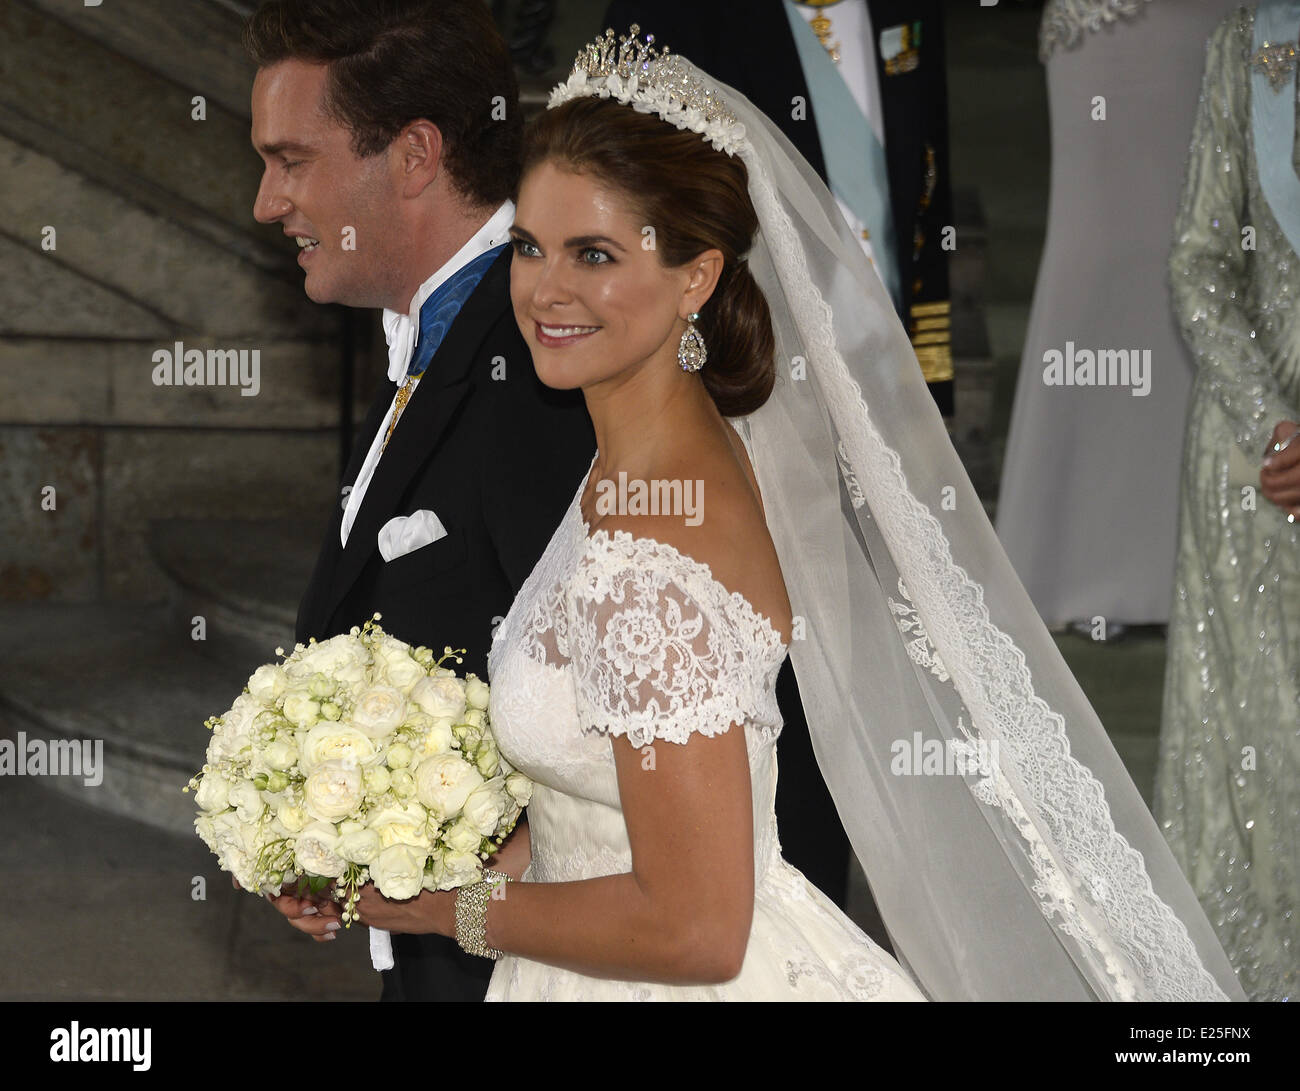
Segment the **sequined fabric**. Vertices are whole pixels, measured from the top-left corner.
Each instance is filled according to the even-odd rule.
[[[1151,0],[1048,0],[1040,26],[1039,39],[1039,58],[1045,64],[1055,48],[1073,49],[1080,44],[1086,32],[1096,32],[1104,25],[1112,23],[1121,18],[1131,18],[1140,14]]]
[[[1179,540],[1154,805],[1157,819],[1252,1000],[1280,1000],[1296,997],[1298,952],[1296,905],[1300,891],[1300,529],[1259,492],[1259,463],[1276,422],[1300,418],[1300,331],[1293,311],[1300,288],[1300,266],[1259,188],[1250,118],[1253,8],[1239,8],[1220,25],[1209,42],[1205,75],[1169,264],[1176,318],[1197,362],[1185,439],[1179,518]]]

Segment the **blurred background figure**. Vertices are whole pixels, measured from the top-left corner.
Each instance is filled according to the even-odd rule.
[[[1048,226],[1017,383],[995,520],[998,535],[1046,624],[1056,629],[1077,621],[1095,639],[1115,638],[1130,623],[1166,623],[1174,563],[1178,457],[1193,366],[1174,325],[1166,273],[1169,240],[1207,36],[1232,3],[1227,0],[1048,0],[1040,28],[1040,58],[1046,66],[1051,125],[1051,184]],[[1072,361],[1072,355],[1125,352],[1130,366],[1129,385],[1051,385],[1045,378],[1046,354],[1060,353],[1065,370]],[[1149,365],[1139,385],[1133,371],[1149,353]]]
[[[1211,38],[1170,265],[1176,317],[1197,364],[1188,413],[1179,512],[1177,565],[1156,783],[1155,814],[1252,1000],[1295,998],[1300,934],[1294,907],[1300,887],[1300,704],[1300,533],[1300,328],[1294,310],[1300,289],[1300,191],[1296,153],[1296,42],[1300,29],[1300,2],[1264,3],[1230,13]],[[1286,447],[1261,474],[1261,460],[1276,444]]]
[[[722,0],[612,0],[602,24],[624,34],[631,23],[741,92],[773,120],[825,181],[894,300],[934,399],[950,425],[954,410],[948,256],[956,243],[952,232],[945,244],[944,228],[953,224],[948,161],[947,65],[941,4],[936,0],[749,0],[738,19],[736,5]]]

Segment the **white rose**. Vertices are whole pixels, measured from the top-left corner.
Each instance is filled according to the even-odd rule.
[[[251,828],[240,821],[235,812],[228,811],[212,819],[213,850],[217,853],[219,865],[233,875],[245,890],[253,889],[252,871],[256,856],[256,838]]]
[[[307,814],[303,807],[286,801],[279,804],[276,817],[282,826],[292,834],[302,830],[307,823]]]
[[[409,646],[387,635],[374,647],[374,656],[380,672],[389,684],[399,689],[404,694],[408,694],[417,683],[427,676],[427,670],[411,656]]]
[[[438,821],[446,821],[459,815],[469,794],[483,782],[483,778],[476,769],[455,753],[436,755],[424,759],[415,770],[416,795]]]
[[[303,785],[304,807],[313,818],[332,820],[351,814],[361,802],[362,792],[361,774],[358,766],[340,761],[332,761],[321,764],[309,775]]]
[[[484,720],[484,712],[479,709],[471,708],[467,710],[462,718],[463,722],[477,728],[481,728]]]
[[[396,844],[407,844],[427,852],[431,845],[428,829],[428,817],[423,807],[416,803],[412,802],[402,805],[389,805],[371,813],[368,817],[367,824],[380,838],[382,846],[387,847]]]
[[[464,684],[451,674],[429,676],[418,682],[411,691],[410,698],[420,709],[435,719],[445,716],[455,723],[466,711],[466,704]]]
[[[429,853],[405,844],[395,844],[382,850],[370,866],[370,877],[382,895],[395,900],[405,900],[413,897],[419,893],[423,885],[425,864]]]
[[[251,695],[264,705],[272,705],[274,701],[285,693],[288,684],[284,669],[277,664],[272,663],[259,667],[249,679],[247,687]]]
[[[197,834],[210,850],[214,850],[215,842],[212,816],[201,814],[195,817],[194,826]]]
[[[280,736],[265,747],[262,753],[262,760],[270,770],[288,771],[294,765],[298,758],[298,750],[291,737]]]
[[[229,806],[229,795],[232,784],[224,775],[214,770],[204,774],[195,795],[195,801],[200,810],[213,812],[226,810]]]
[[[451,889],[478,881],[481,877],[483,862],[477,854],[472,852],[463,853],[447,850],[441,856],[442,871],[438,881],[438,888],[442,890]]]
[[[344,833],[340,839],[337,851],[346,860],[359,865],[370,865],[381,851],[382,843],[378,834],[370,829],[363,828]]]
[[[283,707],[283,714],[291,723],[300,728],[306,728],[316,724],[320,717],[320,703],[303,690],[292,690],[285,697]]]
[[[468,822],[483,836],[492,837],[496,832],[507,805],[507,799],[501,780],[491,780],[472,791],[464,803],[463,820]]]
[[[482,840],[482,834],[465,818],[460,818],[444,832],[442,839],[443,843],[448,850],[462,853],[478,851]]]
[[[413,756],[410,747],[403,743],[399,742],[389,746],[386,757],[386,765],[393,770],[404,768],[410,764]]]
[[[366,793],[377,796],[381,795],[388,790],[391,783],[391,776],[386,767],[377,765],[365,770],[363,776]]]
[[[471,709],[480,710],[485,710],[489,707],[490,691],[488,685],[476,676],[472,675],[465,679],[465,696],[467,704]]]
[[[300,767],[308,774],[321,764],[327,762],[352,762],[358,765],[367,765],[372,763],[378,755],[374,743],[365,733],[350,724],[323,722],[312,728],[303,743],[299,759]]]
[[[305,680],[318,673],[348,686],[364,681],[368,653],[358,640],[347,634],[341,634],[325,641],[309,646],[298,652],[285,665],[286,674],[295,681]]]
[[[250,824],[256,822],[266,808],[258,788],[249,780],[243,779],[234,784],[229,791],[229,804],[235,808],[240,822]]]
[[[404,722],[409,703],[399,690],[390,686],[376,686],[365,691],[354,705],[351,719],[353,724],[369,737],[377,740],[385,738]]]
[[[337,832],[329,822],[318,821],[304,828],[298,835],[295,845],[295,854],[299,868],[307,874],[335,878],[339,877],[345,869],[347,863],[339,854],[339,838]]]
[[[214,729],[214,733],[227,737],[249,735],[252,731],[254,720],[265,708],[253,695],[244,693],[238,696],[233,703],[231,708],[220,718],[221,722]]]
[[[491,778],[497,774],[499,765],[498,753],[494,744],[489,740],[485,740],[480,746],[475,758],[475,766],[484,777]]]
[[[522,773],[516,771],[508,774],[505,779],[505,789],[520,807],[525,807],[530,802],[533,790],[533,782]]]
[[[454,739],[451,719],[444,717],[434,719],[426,717],[428,723],[416,746],[415,759],[447,753],[454,748]]]

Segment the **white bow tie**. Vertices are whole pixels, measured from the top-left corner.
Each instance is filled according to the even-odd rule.
[[[388,347],[388,376],[393,383],[401,383],[405,377],[417,339],[419,330],[418,324],[408,314],[401,314],[386,309],[383,314],[382,322]]]

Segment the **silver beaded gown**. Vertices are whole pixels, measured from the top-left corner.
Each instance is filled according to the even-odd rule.
[[[1176,857],[1194,887],[1250,998],[1262,1001],[1296,997],[1300,842],[1300,528],[1259,492],[1259,464],[1276,423],[1300,418],[1300,265],[1259,187],[1250,114],[1253,6],[1230,13],[1212,35],[1170,265],[1175,310],[1196,364],[1186,429],[1179,509],[1178,546],[1155,794],[1155,813]],[[1243,228],[1254,227],[1255,250],[1243,246]],[[1284,93],[1296,95],[1294,76]]]

